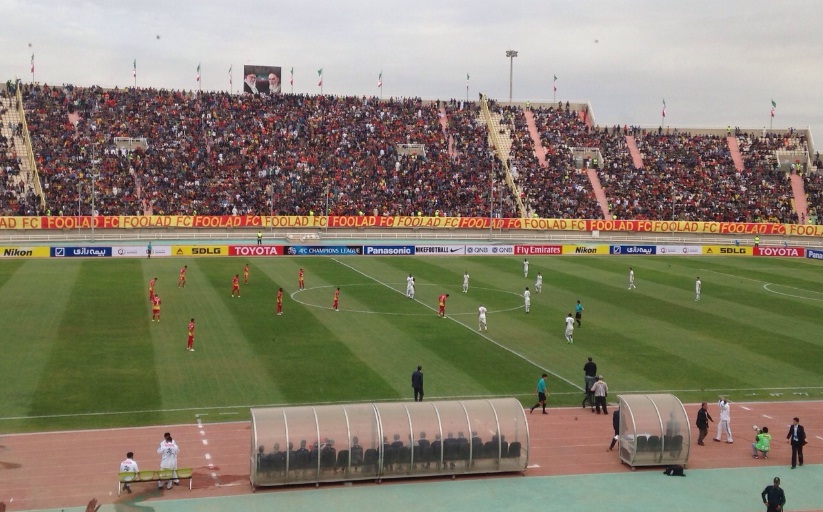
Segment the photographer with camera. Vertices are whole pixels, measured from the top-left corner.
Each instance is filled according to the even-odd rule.
[[[768,427],[764,427],[760,430],[755,424],[754,429],[756,433],[755,442],[752,444],[753,458],[758,459],[758,452],[760,452],[764,459],[768,458],[768,453],[770,450],[770,445],[772,437],[769,433]]]

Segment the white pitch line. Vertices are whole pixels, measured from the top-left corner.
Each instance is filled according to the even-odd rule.
[[[776,284],[774,283],[767,283],[762,286],[768,292],[779,295],[807,300],[816,301],[823,301],[823,298],[816,298],[786,293],[776,291],[769,288],[770,285],[781,286],[792,289],[803,290],[794,287]],[[804,290],[802,291],[807,291],[810,293],[821,293],[813,291]]]
[[[520,358],[538,368],[569,384],[580,391],[584,391],[583,387],[576,384],[570,380],[540,365],[534,361],[510,348],[499,343],[483,333],[475,331],[474,327],[470,326],[447,315],[448,319],[466,328],[475,334],[483,338],[489,342],[510,353]],[[389,285],[337,259],[332,258],[333,261],[352,270],[397,293],[402,293]],[[415,302],[435,312],[435,308],[416,299],[411,299]]]
[[[740,408],[741,408],[748,411],[752,409],[749,408],[744,406],[740,406]]]
[[[823,440],[823,437],[819,436],[814,436],[817,438],[821,440]]]
[[[773,419],[772,417],[764,414],[763,417],[767,419]]]

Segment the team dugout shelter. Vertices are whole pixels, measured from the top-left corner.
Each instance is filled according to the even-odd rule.
[[[404,478],[525,471],[528,464],[529,431],[522,403],[513,398],[455,401],[370,403],[260,408],[251,408],[251,437],[250,482],[255,487],[363,480],[380,481],[385,478]]]
[[[689,424],[686,410],[678,398],[671,394],[628,394],[619,396],[620,414],[619,437],[619,454],[621,461],[633,467],[640,466],[681,465],[685,467],[688,463],[691,441]]]

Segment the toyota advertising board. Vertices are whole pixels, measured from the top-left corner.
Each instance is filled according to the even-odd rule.
[[[229,256],[279,256],[284,254],[284,246],[278,245],[233,245],[229,247]]]
[[[753,247],[753,256],[778,257],[790,257],[801,258],[805,257],[805,249],[801,247],[779,246],[765,246],[761,247]]]

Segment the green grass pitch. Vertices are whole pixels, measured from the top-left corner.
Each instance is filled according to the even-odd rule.
[[[249,406],[411,399],[410,374],[418,364],[424,366],[426,398],[435,399],[514,396],[531,406],[533,389],[542,371],[549,373],[550,405],[580,405],[585,357],[592,356],[610,387],[610,397],[623,392],[673,392],[685,402],[712,400],[723,393],[738,401],[822,398],[819,378],[823,355],[823,273],[818,262],[800,259],[697,257],[588,257],[532,257],[529,278],[523,278],[521,257],[314,257],[158,259],[18,260],[0,262],[0,351],[0,433],[14,432],[185,423],[198,415],[206,421],[247,419]],[[564,320],[579,299],[585,308],[582,327],[576,329],[573,346],[563,340]],[[163,302],[161,323],[151,323],[147,283],[154,276]],[[231,279],[249,262],[252,274],[239,299],[230,297]],[[477,308],[481,303],[488,308],[489,334],[477,333]],[[195,352],[185,351],[187,322],[196,318]],[[405,277],[411,272],[417,279],[416,300],[405,298]],[[437,295],[449,292],[446,320],[436,316]],[[285,289],[284,316],[274,315],[277,287]],[[531,314],[524,314],[522,293],[527,285],[532,289]],[[178,270],[188,264],[188,286],[177,288]],[[297,271],[306,268],[306,291],[297,292]],[[341,286],[340,312],[330,310],[335,287]],[[627,290],[629,265],[635,269],[637,290]],[[703,281],[702,300],[694,302],[695,276]],[[544,275],[543,294],[533,292],[537,271]],[[469,293],[461,293],[463,271],[471,275]]]

